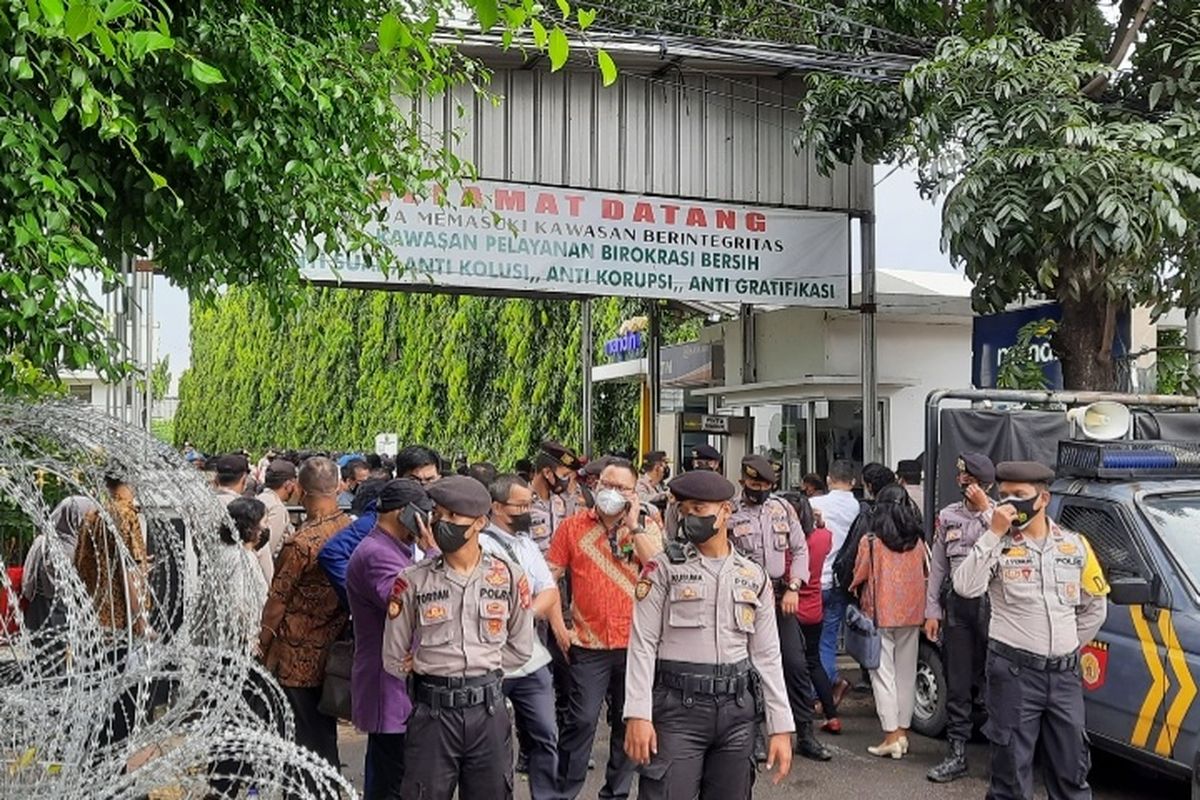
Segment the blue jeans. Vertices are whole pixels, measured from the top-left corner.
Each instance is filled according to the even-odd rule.
[[[527,676],[505,680],[503,684],[503,691],[512,704],[516,726],[526,738],[529,747],[528,758],[530,793],[533,800],[555,800],[559,795],[557,788],[558,750],[558,733],[555,715],[555,698],[549,666],[545,666]]]
[[[820,662],[828,675],[831,683],[836,682],[838,676],[837,669],[838,641],[841,631],[848,603],[846,593],[836,589],[826,589],[822,591],[823,609],[823,624],[820,643]]]

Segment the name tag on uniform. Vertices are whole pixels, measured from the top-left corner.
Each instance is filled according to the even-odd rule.
[[[954,527],[952,528],[947,528],[945,534],[945,542],[951,542],[961,539],[962,535],[962,529],[959,527]]]

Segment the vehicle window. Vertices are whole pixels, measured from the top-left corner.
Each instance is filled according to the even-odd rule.
[[[1062,526],[1085,536],[1091,546],[1105,573],[1110,579],[1116,577],[1140,577],[1149,579],[1150,573],[1134,543],[1132,535],[1127,526],[1111,509],[1090,505],[1070,503],[1062,508],[1058,521]]]
[[[1171,494],[1144,497],[1141,502],[1141,508],[1171,554],[1194,586],[1200,587],[1200,494]]]

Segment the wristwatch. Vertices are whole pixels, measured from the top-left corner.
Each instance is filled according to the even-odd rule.
[[[793,580],[787,584],[787,590],[794,592],[798,592],[802,585],[797,581]]]

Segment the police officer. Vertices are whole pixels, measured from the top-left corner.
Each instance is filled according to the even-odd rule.
[[[735,503],[730,522],[732,542],[739,552],[762,566],[774,584],[777,624],[783,655],[783,667],[797,732],[796,753],[813,760],[826,761],[833,756],[814,736],[812,723],[816,697],[806,659],[803,636],[796,616],[799,600],[798,590],[810,580],[806,538],[796,512],[788,502],[770,493],[778,475],[764,456],[750,455],[742,460],[741,493]]]
[[[531,483],[534,494],[531,521],[530,535],[544,555],[549,548],[552,535],[561,521],[586,507],[576,479],[576,471],[583,466],[576,455],[568,448],[555,441],[547,440],[541,444],[541,450],[535,460],[535,474]]]
[[[696,471],[706,471],[721,472],[721,453],[715,448],[707,444],[701,444],[692,449],[692,455],[691,470]],[[678,523],[679,517],[677,500],[669,493],[668,503],[664,515],[664,529],[669,539],[674,539],[678,533]]]
[[[935,642],[941,629],[944,639],[943,648],[948,688],[947,709],[947,734],[949,750],[946,759],[926,773],[929,780],[940,783],[951,782],[968,774],[966,744],[972,733],[972,689],[977,686],[982,693],[985,681],[983,673],[987,643],[987,606],[985,597],[964,598],[949,586],[951,576],[990,525],[993,504],[988,494],[995,480],[995,467],[987,456],[976,453],[962,453],[957,461],[957,483],[963,498],[946,506],[939,514],[935,524],[930,573],[927,587],[925,635]]]
[[[677,477],[668,487],[679,503],[687,544],[674,543],[645,565],[635,590],[636,603],[627,659],[625,749],[631,759],[642,766],[639,799],[698,798],[702,800],[747,800],[755,778],[752,751],[756,719],[763,716],[770,737],[767,765],[777,769],[775,783],[783,779],[790,769],[793,720],[788,705],[775,620],[772,584],[762,567],[730,546],[727,533],[734,486],[715,472],[697,471]]]
[[[967,598],[988,594],[991,604],[987,665],[987,708],[989,716],[985,731],[992,743],[992,767],[988,800],[1024,800],[1033,796],[1032,766],[1039,739],[1044,751],[1044,780],[1049,800],[1080,800],[1093,797],[1087,779],[1090,764],[1079,663],[1079,647],[1094,637],[1106,619],[1108,585],[1084,536],[1061,528],[1046,516],[1053,470],[1034,462],[1001,462],[996,469],[1000,495],[988,531],[980,536],[953,576],[954,591]]]
[[[411,655],[413,712],[408,721],[405,745],[405,771],[400,796],[428,800],[450,800],[458,787],[462,797],[512,798],[512,767],[509,717],[501,689],[502,673],[522,667],[534,653],[530,589],[526,576],[517,565],[481,549],[478,534],[487,524],[491,499],[486,487],[468,476],[450,476],[430,485],[426,491],[435,504],[431,531],[441,555],[407,568],[395,581],[387,613],[382,654],[383,668],[392,675],[406,676]]]
[[[663,451],[652,451],[644,457],[640,475],[637,482],[636,489],[640,500],[644,503],[666,506],[666,493],[664,485],[670,476],[670,467],[667,453]]]

